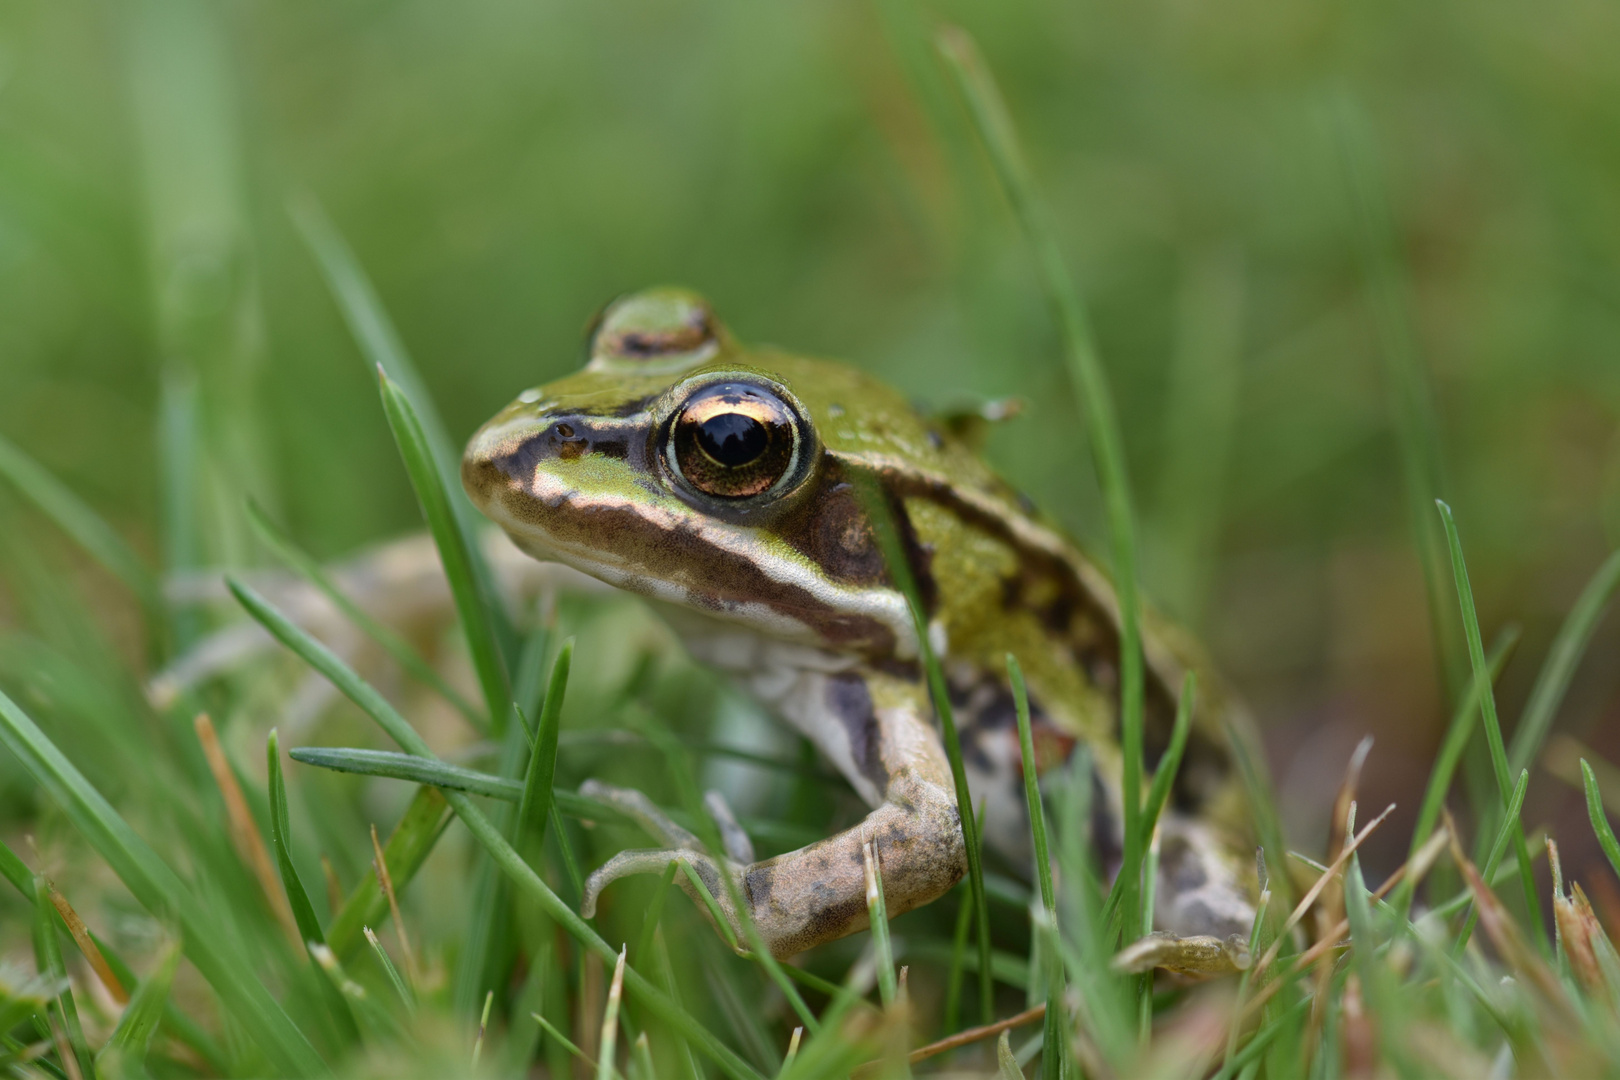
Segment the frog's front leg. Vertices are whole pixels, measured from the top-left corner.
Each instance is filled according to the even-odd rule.
[[[888,912],[894,916],[929,902],[950,889],[965,874],[965,852],[949,768],[937,735],[920,706],[921,696],[912,696],[889,707],[834,710],[828,718],[842,725],[851,716],[854,727],[842,727],[843,741],[830,748],[825,737],[815,740],[840,764],[854,764],[867,785],[881,792],[881,801],[863,821],[846,831],[793,852],[746,864],[719,860],[678,842],[674,833],[664,834],[669,850],[622,852],[593,874],[587,889],[588,916],[602,887],[626,874],[660,872],[673,861],[690,865],[742,941],[742,927],[721,874],[730,874],[735,891],[774,957],[784,958],[868,927],[862,845],[871,841],[878,860]],[[675,878],[690,895],[696,892],[683,874]]]

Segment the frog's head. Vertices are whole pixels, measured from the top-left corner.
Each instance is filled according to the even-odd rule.
[[[938,453],[938,439],[891,389],[843,365],[739,347],[699,296],[667,287],[628,295],[609,305],[591,331],[589,360],[582,372],[523,393],[472,437],[462,461],[462,481],[473,502],[530,554],[570,565],[616,586],[729,620],[770,636],[838,650],[907,657],[916,651],[904,600],[893,586],[852,478],[856,470]]]

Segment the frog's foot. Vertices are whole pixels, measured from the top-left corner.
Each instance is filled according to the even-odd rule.
[[[1172,812],[1161,819],[1159,831],[1160,857],[1155,892],[1154,924],[1161,929],[1143,937],[1123,949],[1112,962],[1116,971],[1141,973],[1156,968],[1191,976],[1229,975],[1246,970],[1250,963],[1248,942],[1255,915],[1252,874],[1237,859],[1230,845],[1209,825]]]
[[[1141,938],[1116,954],[1111,963],[1114,970],[1124,973],[1143,973],[1158,968],[1182,975],[1207,976],[1234,974],[1247,970],[1251,962],[1248,944],[1240,935],[1230,935],[1224,939],[1210,935],[1180,937],[1168,932],[1158,931]]]

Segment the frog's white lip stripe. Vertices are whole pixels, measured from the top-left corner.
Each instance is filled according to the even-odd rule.
[[[733,558],[746,560],[771,580],[801,591],[833,612],[864,617],[883,625],[893,634],[897,659],[912,659],[918,652],[914,629],[904,599],[889,589],[842,587],[790,559],[759,559],[753,540],[739,534],[736,527],[634,498],[604,494],[589,494],[537,469],[525,486],[528,495],[554,509],[566,504],[572,513],[605,510],[634,513],[653,530],[667,533],[684,532]],[[627,560],[615,558],[607,548],[563,542],[541,526],[513,516],[498,497],[481,508],[505,529],[551,557],[622,588],[676,604],[712,611],[712,606],[680,582],[651,579]],[[813,642],[819,637],[809,624],[785,614],[767,603],[731,602],[718,613],[749,622],[782,637]]]

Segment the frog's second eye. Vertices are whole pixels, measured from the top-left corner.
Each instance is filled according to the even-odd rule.
[[[792,472],[797,461],[800,436],[798,417],[789,405],[766,388],[739,382],[728,382],[705,387],[688,398],[675,414],[666,446],[669,465],[689,486],[704,494],[726,499],[745,499],[768,492]]]

